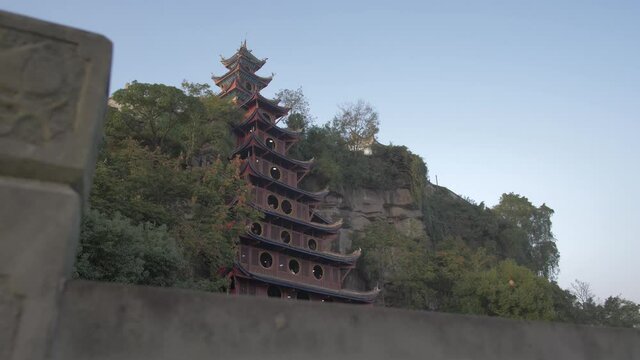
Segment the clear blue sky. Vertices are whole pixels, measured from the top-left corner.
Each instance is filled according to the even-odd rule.
[[[589,283],[600,298],[619,294],[640,303],[640,188],[640,2],[575,0],[485,1],[250,1],[12,1],[2,0],[1,8],[105,34],[115,43],[112,92],[132,80],[178,85],[181,81],[210,82],[211,73],[222,74],[218,54],[231,55],[245,37],[257,56],[270,58],[260,74],[277,73],[266,96],[279,89],[303,87],[319,123],[329,120],[336,111],[336,104],[361,98],[370,102],[379,110],[381,122],[380,142],[405,145],[428,161],[432,182],[437,174],[439,183],[464,196],[493,205],[504,191],[526,195],[536,206],[544,202],[556,210],[553,227],[561,254],[560,284],[566,287],[576,278]]]

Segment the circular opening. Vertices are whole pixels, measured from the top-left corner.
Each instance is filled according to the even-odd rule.
[[[274,150],[276,146],[276,142],[271,138],[267,138],[266,141],[266,146],[270,149]]]
[[[278,180],[281,178],[281,174],[280,170],[277,167],[273,166],[275,167],[271,167],[270,172],[270,176],[275,179]]]
[[[280,289],[277,287],[272,285],[268,287],[267,292],[268,297],[272,297],[281,298],[282,294]]]
[[[282,231],[281,234],[281,241],[287,244],[289,244],[291,241],[291,234],[287,231]]]
[[[290,271],[294,274],[298,274],[300,270],[300,265],[298,261],[292,259],[292,260],[289,261],[288,267]]]
[[[323,268],[319,265],[315,265],[313,268],[313,274],[316,279],[321,279],[323,276]]]
[[[312,239],[309,239],[308,242],[308,248],[312,250],[316,250],[317,248],[317,244],[316,240]]]
[[[253,87],[251,83],[247,82],[245,85],[246,89],[250,91],[252,91]]]
[[[278,209],[278,199],[273,195],[269,195],[267,199],[267,205],[273,209]]]
[[[287,214],[290,214],[292,211],[292,207],[291,203],[287,200],[284,200],[282,203],[282,211]]]
[[[262,227],[260,223],[254,222],[251,226],[251,232],[257,235],[261,235],[262,233]]]
[[[260,256],[260,264],[265,268],[269,268],[271,267],[273,263],[273,259],[271,255],[269,253],[265,252],[262,252]]]
[[[299,300],[310,300],[309,294],[305,292],[299,291],[301,292],[297,292],[296,297]]]

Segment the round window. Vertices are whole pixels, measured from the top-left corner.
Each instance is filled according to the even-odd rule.
[[[289,244],[291,241],[291,234],[287,231],[282,231],[281,234],[281,241],[285,243],[285,244]]]
[[[257,235],[261,235],[262,233],[262,227],[260,223],[254,222],[251,226],[251,232]]]
[[[271,167],[270,172],[270,176],[276,180],[278,180],[281,178],[281,174],[280,170],[277,167],[273,166],[275,167]]]
[[[267,292],[268,297],[270,297],[281,298],[282,294],[280,289],[277,287],[272,285],[268,287]]]
[[[298,261],[292,259],[292,260],[289,261],[288,267],[290,271],[294,274],[298,274],[300,270],[300,265]]]
[[[251,92],[253,88],[252,84],[248,82],[247,82],[245,86],[247,90]]]
[[[273,195],[269,195],[267,198],[267,205],[273,209],[278,209],[279,204],[278,203],[278,199]]]
[[[273,260],[272,255],[266,252],[262,252],[260,256],[260,264],[265,268],[269,268],[271,267],[273,263]]]
[[[322,279],[323,275],[323,268],[319,265],[315,265],[313,268],[313,274],[316,279]]]
[[[288,200],[284,200],[282,203],[282,211],[286,214],[291,214],[292,210],[292,206],[290,202]]]
[[[316,250],[317,248],[317,243],[315,239],[309,239],[308,242],[308,248],[312,250]]]
[[[270,149],[274,150],[276,146],[276,142],[271,138],[267,138],[266,141],[266,146]]]

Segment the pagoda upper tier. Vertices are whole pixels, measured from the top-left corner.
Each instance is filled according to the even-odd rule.
[[[214,83],[221,88],[221,93],[218,95],[222,98],[228,98],[238,105],[250,111],[251,107],[266,109],[277,118],[281,117],[287,113],[288,109],[279,106],[277,101],[264,98],[258,93],[263,89],[271,82],[273,75],[269,77],[262,77],[255,74],[265,63],[267,59],[259,59],[255,57],[247,47],[245,41],[241,45],[234,55],[228,58],[222,58],[221,62],[229,71],[221,76],[212,76]]]
[[[221,62],[227,69],[231,70],[237,66],[238,64],[250,72],[254,73],[260,69],[266,62],[268,58],[259,59],[253,55],[251,50],[247,49],[246,40],[241,43],[240,47],[234,55],[228,58],[221,57]]]

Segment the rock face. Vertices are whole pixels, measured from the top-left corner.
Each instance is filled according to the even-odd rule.
[[[339,250],[343,252],[349,250],[351,246],[353,233],[362,230],[367,225],[376,220],[384,221],[394,224],[399,231],[413,238],[427,237],[423,220],[423,214],[409,189],[403,188],[392,190],[382,190],[360,189],[347,190],[342,193],[332,192],[325,198],[325,202],[321,206],[322,213],[334,220],[343,219],[345,225],[340,233]]]

